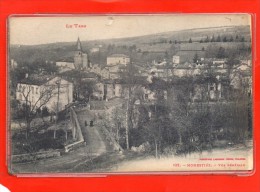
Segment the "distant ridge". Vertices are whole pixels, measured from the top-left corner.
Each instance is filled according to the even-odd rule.
[[[194,32],[202,30],[204,31],[221,29],[234,28],[248,28],[250,31],[250,26],[248,25],[238,25],[240,26],[232,25],[234,26],[229,26],[213,27],[195,28],[172,31],[168,31],[159,33],[148,34],[146,35],[136,36],[127,37],[115,38],[109,38],[93,40],[81,41],[83,43],[90,42],[103,41],[107,41],[116,40],[114,41],[123,40],[128,40],[132,39],[139,38],[143,37],[144,38],[152,36],[162,36],[171,34],[176,33],[189,32]],[[75,41],[70,41],[66,42],[57,42],[40,44],[30,45],[26,44],[22,45],[16,44],[12,44],[9,46],[16,46],[14,47],[21,46],[40,46],[56,44],[67,44],[74,43],[75,45]]]
[[[81,41],[82,49],[90,55],[90,60],[95,63],[104,64],[106,63],[106,57],[111,54],[125,54],[140,60],[141,58],[140,54],[150,52],[149,58],[158,60],[156,53],[160,57],[163,57],[166,52],[172,55],[174,50],[170,47],[174,45],[178,47],[179,46],[178,50],[197,50],[201,49],[205,50],[210,43],[204,45],[199,43],[201,39],[211,38],[214,34],[215,38],[218,36],[225,36],[228,38],[238,36],[244,38],[247,44],[251,44],[251,37],[250,26],[247,25],[243,26],[229,26],[217,27],[188,29],[177,31],[173,31],[133,37],[120,38],[104,39],[85,41]],[[69,42],[58,42],[36,45],[9,45],[9,59],[14,59],[19,63],[28,62],[32,63],[38,60],[49,61],[54,61],[54,62],[66,59],[71,60],[73,59],[77,38],[75,41]],[[94,47],[101,45],[100,51],[101,55],[94,55],[89,51]],[[132,53],[127,49],[131,46],[135,46],[137,52],[133,55],[129,55]],[[236,46],[236,42],[229,42],[222,46],[228,47],[232,46]],[[108,51],[109,44],[117,47],[116,49]],[[192,43],[188,43],[189,39],[192,39]],[[148,61],[148,56],[144,59]],[[124,46],[126,49],[122,50]],[[155,52],[153,56],[150,55]],[[174,43],[176,40],[178,43]]]

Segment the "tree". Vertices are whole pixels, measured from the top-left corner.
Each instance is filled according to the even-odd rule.
[[[149,118],[145,120],[145,124],[143,124],[144,130],[142,133],[145,134],[147,140],[153,147],[155,151],[155,157],[158,158],[163,149],[164,148],[168,146],[176,144],[178,139],[177,132],[169,118],[170,109],[162,93],[167,89],[165,82],[161,81],[157,79],[153,81],[152,85],[149,86],[149,89],[157,93],[156,95],[156,99],[155,103],[150,105],[149,108],[151,114]]]
[[[45,106],[44,106],[41,111],[43,117],[46,116],[50,115],[49,114],[49,111],[47,107]]]
[[[80,95],[81,95],[86,99],[84,100],[90,101],[91,97],[92,97],[94,92],[97,90],[96,83],[95,81],[82,81],[82,83],[80,87]]]
[[[31,98],[31,94],[33,90],[34,89],[32,85],[27,85],[22,85],[17,88],[18,92],[21,94],[22,98],[22,104],[20,110],[22,111],[24,120],[25,120],[26,124],[26,139],[28,139],[29,133],[31,129],[31,124],[32,120],[36,117],[37,113],[36,112],[37,110],[42,108],[43,106],[47,104],[52,97],[57,94],[56,87],[55,85],[43,85],[40,87],[39,96],[37,100],[33,101]]]
[[[250,112],[249,114],[250,107],[249,105],[250,101],[250,97],[248,96],[248,92],[245,85],[244,86],[242,82],[242,86],[238,89],[232,89],[233,92],[232,96],[231,101],[226,107],[226,112],[225,110],[226,118],[225,124],[229,129],[227,135],[229,136],[229,140],[235,143],[244,143],[248,139],[249,125],[250,117],[249,119]]]
[[[131,46],[129,46],[129,51],[132,52],[136,52],[137,48],[135,44]]]
[[[121,142],[124,146],[125,142],[126,141],[121,141],[125,138],[125,134],[123,132],[125,124],[125,116],[124,114],[125,110],[126,109],[121,106],[116,106],[116,107],[112,109],[111,114],[109,114],[107,113],[102,120],[101,122],[100,120],[101,126],[103,126],[109,133],[109,137],[115,142],[120,146],[121,149]]]
[[[235,38],[236,40],[237,42],[239,40],[239,36],[237,34]]]
[[[228,73],[230,76],[232,69],[233,71],[233,67],[235,64],[239,64],[240,62],[237,58],[236,60],[236,55],[234,54],[230,54],[227,60],[227,65]]]
[[[233,36],[231,36],[229,41],[232,42],[234,41]]]
[[[169,58],[169,53],[166,51],[164,55],[164,56],[166,59],[167,61]]]
[[[193,63],[197,63],[199,59],[199,57],[197,53],[198,52],[196,52],[193,58]]]
[[[37,60],[31,64],[34,65],[38,66],[38,68],[36,69],[38,69],[40,73],[46,74],[50,74],[50,75],[57,72],[58,71],[58,67],[56,66],[54,62],[40,60]]]
[[[216,56],[218,57],[216,58],[225,58],[226,57],[225,48],[221,47],[219,47],[219,49]]]
[[[112,114],[113,112],[112,122],[114,126],[112,127],[114,128],[113,133],[115,136],[115,140],[119,143],[120,143],[120,139],[122,136],[120,135],[121,131],[121,130],[123,127],[125,123],[124,123],[125,121],[124,112],[122,108],[117,107],[113,110]]]
[[[126,104],[125,102],[126,108],[126,112],[125,116],[126,120],[125,131],[126,144],[126,148],[129,149],[130,148],[129,141],[129,129],[133,128],[133,120],[134,104],[137,99],[139,99],[135,93],[135,92],[141,85],[142,84],[146,82],[141,82],[137,75],[138,73],[137,69],[136,68],[133,63],[129,63],[121,73],[121,77],[124,89],[125,89],[126,97]]]
[[[219,34],[216,40],[216,42],[221,42],[221,38]]]
[[[48,74],[50,75],[56,73],[58,71],[58,67],[56,66],[54,62],[48,61],[46,61],[42,59],[35,59],[34,61],[30,62],[23,62],[19,64],[19,70],[25,74]]]
[[[189,42],[190,43],[192,43],[192,39],[190,37]]]
[[[82,70],[69,70],[71,71],[64,72],[62,75],[71,80],[74,84],[74,99],[77,100],[89,100],[90,98],[93,94],[96,89],[96,81],[88,80],[84,80],[84,76],[87,76],[87,78],[89,74],[81,71]],[[91,73],[90,75],[92,75]]]
[[[209,37],[207,36],[204,42],[207,43],[209,42]]]
[[[14,99],[10,99],[10,108],[11,118],[14,119],[18,119],[22,117],[22,114],[20,110],[19,109],[20,102],[19,101]]]
[[[212,147],[212,142],[213,144],[212,135],[214,125],[213,120],[212,118],[216,117],[218,114],[213,115],[210,111],[208,106],[205,106],[201,108],[197,107],[196,111],[197,112],[192,114],[192,116],[191,121],[194,128],[189,130],[189,139],[190,140],[186,141],[188,146],[189,146],[189,150],[188,152],[195,150],[201,151],[204,149],[202,148],[211,149]],[[193,141],[198,141],[196,142]]]
[[[222,41],[224,42],[227,42],[227,37],[225,35]]]
[[[163,123],[161,119],[159,118],[155,118],[157,119],[153,119],[147,124],[146,128],[147,140],[154,144],[155,153],[155,157],[158,158],[158,152],[160,149],[161,144],[162,140],[162,129]]]
[[[215,39],[214,34],[211,39],[211,42],[215,42]]]
[[[11,93],[15,94],[16,88],[17,83],[23,79],[25,78],[26,73],[27,73],[25,69],[20,66],[16,68],[12,70],[12,68],[9,73],[11,82],[10,83],[11,91],[10,89]]]
[[[168,92],[169,96],[168,97],[167,105],[169,106],[170,114],[170,118],[172,123],[177,131],[178,138],[178,142],[181,146],[183,143],[183,137],[184,133],[188,130],[191,125],[190,118],[191,93],[193,92],[193,87],[194,87],[193,83],[193,79],[189,77],[185,77],[187,78],[179,78],[175,79],[172,83],[171,88]]]

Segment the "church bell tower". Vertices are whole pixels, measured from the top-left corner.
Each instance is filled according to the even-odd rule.
[[[88,55],[85,53],[83,53],[82,48],[81,42],[79,38],[79,36],[77,42],[76,46],[76,50],[74,56],[74,64],[76,69],[79,70],[86,70],[88,67]]]

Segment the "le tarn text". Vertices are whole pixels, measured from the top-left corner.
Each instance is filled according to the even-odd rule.
[[[87,28],[87,25],[83,24],[66,24],[66,26],[64,27],[69,28]]]

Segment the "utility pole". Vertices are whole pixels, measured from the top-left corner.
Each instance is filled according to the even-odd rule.
[[[56,111],[55,126],[54,135],[54,139],[56,139],[56,133],[57,127],[57,123],[59,108],[59,97],[60,85],[61,81],[60,83],[61,80],[58,80],[56,83],[58,88],[57,103],[56,107]]]
[[[130,94],[130,90],[127,91],[129,91],[126,105],[126,148],[129,149],[129,136],[128,138],[129,134],[129,113],[128,115],[129,111],[129,104]]]

